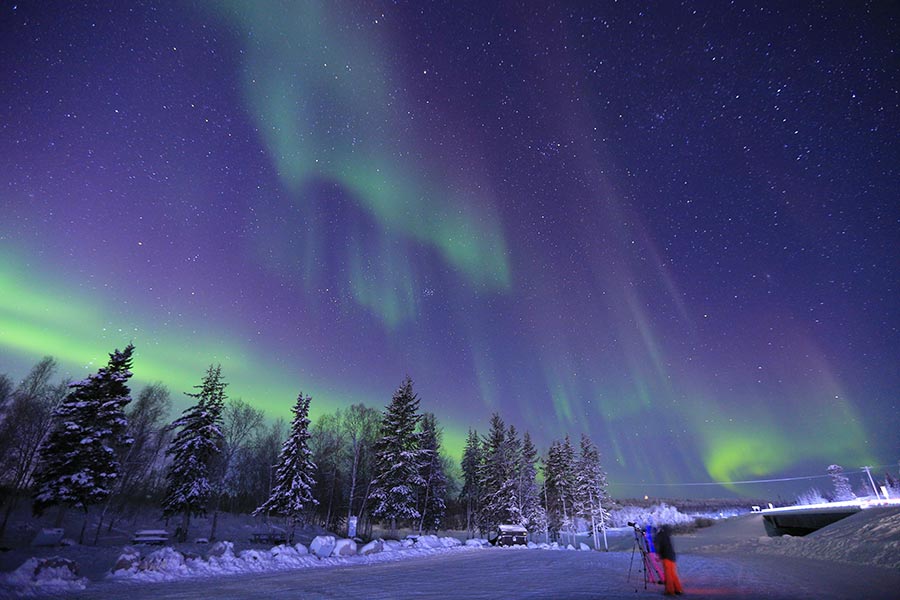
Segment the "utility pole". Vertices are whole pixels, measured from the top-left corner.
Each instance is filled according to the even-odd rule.
[[[861,468],[863,468],[867,474],[872,488],[875,494],[876,499],[881,499],[878,491],[871,474],[869,466],[865,466]]]

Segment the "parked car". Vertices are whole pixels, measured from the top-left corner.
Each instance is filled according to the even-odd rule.
[[[502,546],[527,545],[527,531],[523,526],[515,525],[502,524],[498,526],[498,531],[497,535],[492,541],[493,545]]]

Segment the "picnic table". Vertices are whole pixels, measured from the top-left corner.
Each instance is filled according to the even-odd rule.
[[[164,544],[169,541],[169,535],[167,531],[163,530],[138,530],[134,535],[132,539],[132,543],[139,544]]]
[[[256,543],[287,543],[287,532],[278,528],[269,530],[252,532],[251,537],[251,542]]]
[[[44,528],[37,534],[31,543],[31,546],[55,546],[60,544],[64,534],[64,529],[60,528]]]

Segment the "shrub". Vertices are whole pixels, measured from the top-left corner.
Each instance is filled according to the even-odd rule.
[[[822,495],[818,489],[812,488],[797,496],[797,505],[810,505],[827,503],[828,501]]]
[[[626,527],[629,522],[645,525],[651,524],[657,526],[664,524],[668,524],[674,527],[681,526],[693,526],[694,522],[693,518],[664,503],[646,508],[627,506],[611,511],[610,516],[610,522],[615,527]]]

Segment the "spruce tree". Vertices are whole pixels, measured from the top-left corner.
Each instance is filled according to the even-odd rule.
[[[483,444],[484,459],[480,471],[480,502],[479,527],[483,533],[495,531],[499,524],[522,524],[523,520],[518,493],[518,477],[519,455],[521,451],[521,442],[514,427],[507,429],[500,415],[495,412],[491,417],[489,433]]]
[[[435,416],[431,413],[426,413],[421,420],[421,434],[422,464],[421,475],[423,480],[422,499],[419,511],[421,515],[419,525],[420,534],[423,530],[437,530],[442,524],[446,511],[447,477],[444,470],[440,454],[440,435]]]
[[[551,444],[545,463],[545,481],[549,528],[556,538],[561,531],[571,534],[573,523],[572,515],[575,485],[574,480],[574,465],[575,453],[570,440],[567,435],[563,442],[555,441]]]
[[[54,427],[42,446],[35,478],[34,513],[40,515],[48,506],[59,505],[83,509],[86,527],[88,508],[108,498],[120,472],[119,454],[132,442],[126,434],[127,424],[124,408],[131,400],[127,381],[131,376],[133,345],[129,344],[123,351],[116,350],[111,354],[107,366],[85,379],[70,385],[71,391],[53,413]],[[84,542],[84,525],[78,542]]]
[[[276,469],[276,480],[268,499],[254,511],[253,516],[272,513],[288,518],[291,523],[290,543],[293,543],[294,533],[297,524],[302,522],[305,512],[311,506],[319,504],[313,496],[312,490],[315,483],[313,475],[317,467],[312,460],[312,452],[309,447],[309,408],[311,399],[300,392],[292,411],[294,415],[289,436],[282,446]]]
[[[392,534],[396,532],[396,522],[401,519],[414,520],[421,516],[416,506],[418,493],[424,483],[421,473],[422,455],[420,436],[416,432],[416,427],[421,417],[418,413],[419,400],[413,391],[413,382],[408,376],[394,394],[391,402],[383,413],[380,437],[376,444],[376,467],[371,496],[374,506],[372,513],[374,517],[389,521]]]
[[[561,443],[557,440],[552,440],[544,460],[544,489],[543,493],[547,518],[548,533],[553,539],[557,539],[562,526],[562,510],[556,483],[558,478],[557,472],[559,471]]]
[[[505,476],[502,458],[503,447],[506,439],[506,429],[505,424],[498,413],[494,413],[491,417],[488,433],[483,440],[481,453],[483,457],[479,470],[479,499],[478,526],[482,535],[489,535],[496,530],[497,525],[503,522],[505,516],[500,514],[499,501],[498,497]]]
[[[165,454],[173,458],[166,475],[167,490],[163,505],[163,514],[167,517],[178,514],[182,514],[182,522],[178,532],[178,541],[186,541],[191,517],[205,514],[212,491],[210,479],[210,467],[215,457],[221,450],[223,440],[222,417],[226,396],[224,391],[227,384],[222,380],[221,366],[210,366],[201,384],[195,387],[199,392],[185,394],[197,400],[196,404],[183,412],[181,417],[172,424],[179,429]]]
[[[465,502],[466,510],[466,526],[470,536],[474,535],[476,516],[479,512],[480,482],[479,473],[482,467],[483,459],[482,444],[476,431],[470,428],[461,464],[464,480],[463,486],[459,498]]]
[[[839,465],[833,464],[827,467],[827,472],[831,477],[834,488],[833,501],[841,501],[852,500],[856,497],[852,490],[849,480],[845,474],[843,468]]]
[[[599,452],[596,446],[586,435],[582,434],[581,438],[580,451],[575,470],[575,512],[591,524],[592,537],[595,549],[599,549],[599,541],[598,532],[602,532],[605,540],[608,517],[608,508],[610,501],[607,491],[607,484],[606,475],[601,465]]]
[[[518,469],[518,490],[519,502],[524,524],[531,533],[544,530],[546,523],[546,515],[541,503],[540,492],[536,483],[538,454],[528,432],[524,433]]]
[[[504,457],[506,464],[506,475],[501,494],[504,501],[504,508],[506,515],[504,519],[505,523],[520,525],[525,525],[525,518],[522,510],[521,477],[520,469],[522,465],[522,442],[515,427],[511,424],[507,430],[506,439],[504,445]]]

